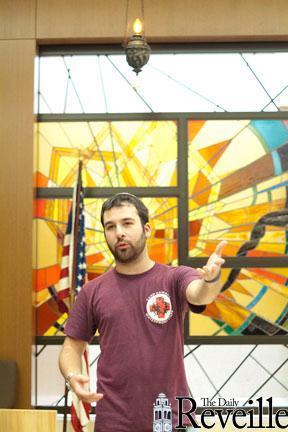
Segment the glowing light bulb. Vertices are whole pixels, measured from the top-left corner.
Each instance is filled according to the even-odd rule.
[[[143,29],[143,25],[140,19],[138,18],[134,21],[133,26],[133,30],[134,34],[141,34]]]

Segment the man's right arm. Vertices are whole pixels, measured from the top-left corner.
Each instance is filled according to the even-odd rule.
[[[59,367],[62,374],[66,381],[68,379],[71,388],[75,393],[82,401],[90,403],[99,401],[103,396],[103,394],[100,394],[91,392],[87,389],[89,382],[89,377],[81,373],[82,367],[82,356],[86,348],[87,342],[79,340],[66,336],[59,358]]]

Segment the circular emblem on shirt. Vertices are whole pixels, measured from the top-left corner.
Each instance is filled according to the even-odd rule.
[[[157,292],[150,295],[147,300],[146,309],[146,315],[150,321],[159,324],[164,324],[172,317],[173,313],[171,301],[169,293],[160,291],[162,292]]]

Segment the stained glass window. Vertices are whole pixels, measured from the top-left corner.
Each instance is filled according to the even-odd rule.
[[[283,258],[287,252],[287,237],[286,233],[287,217],[287,146],[288,140],[287,121],[275,120],[187,120],[188,143],[184,143],[188,157],[188,220],[189,226],[188,253],[191,258],[208,257],[222,238],[229,242],[225,251],[226,256],[268,257]],[[48,290],[49,285],[58,283],[62,243],[71,200],[51,200],[39,199],[36,206],[37,220],[37,275],[38,335],[54,335],[58,333],[53,326],[52,320],[58,318]],[[156,198],[144,199],[150,210],[154,232],[150,247],[150,255],[157,261],[173,264],[177,263],[179,242],[177,209],[183,198]],[[100,209],[103,199],[85,199],[88,276],[92,278],[104,272],[112,265],[99,220]],[[52,145],[50,154],[44,151],[45,157],[42,165],[40,158],[37,178],[41,185],[46,177],[46,185],[72,186],[75,181],[75,173],[79,155],[71,146],[61,153],[57,147]],[[252,315],[245,304],[241,304],[242,324],[233,328],[228,318],[233,314],[221,314],[221,331],[213,317],[209,317],[209,310],[216,306],[218,299],[202,316],[190,315],[190,335],[258,334],[267,334],[257,327],[254,333],[243,328]],[[140,128],[149,132],[151,124],[160,125],[160,131],[168,125],[173,137],[171,144],[173,156],[170,162],[174,170],[163,172],[163,185],[176,185],[176,161],[178,144],[174,121],[160,122],[133,122],[131,136]],[[84,173],[84,183],[88,186],[95,186],[97,182],[91,180],[95,172],[88,170],[95,153],[88,153],[83,145],[82,155],[86,161]],[[54,131],[55,139],[59,123],[39,123],[39,150],[41,150],[47,131]],[[284,289],[280,297],[271,297],[270,306],[275,311],[281,303],[281,313],[285,315],[287,304],[287,293]],[[73,131],[87,129],[87,122],[68,123],[66,129],[74,140]],[[239,288],[238,280],[246,269],[242,269],[226,290],[229,295]],[[157,148],[157,139],[155,144],[160,160],[167,159],[164,145]],[[151,167],[145,171],[149,178],[155,162],[155,150],[149,148],[151,152]],[[115,172],[118,158],[110,163],[110,172]],[[95,123],[94,129],[108,128],[106,123]],[[98,178],[98,186],[107,181],[104,174]],[[121,129],[129,128],[129,122],[119,123]],[[136,166],[139,161],[144,165],[143,158],[136,156]],[[127,186],[138,186],[138,182],[132,183],[127,181]],[[272,325],[276,324],[278,316],[272,319]],[[230,269],[223,281],[227,283]],[[152,184],[157,188],[159,179]],[[131,154],[131,167],[135,163]],[[211,332],[211,326],[218,329]],[[219,309],[224,308],[220,301]],[[175,194],[181,195],[177,188]],[[182,236],[186,233],[181,229]],[[196,322],[201,322],[200,328]]]
[[[189,255],[194,257],[199,256],[209,256],[219,238],[227,239],[229,243],[226,249],[226,255],[235,256],[240,249],[246,248],[247,256],[271,256],[278,257],[285,256],[287,252],[287,241],[286,228],[288,219],[285,211],[287,207],[288,161],[288,121],[266,120],[224,120],[196,121],[190,120],[189,125],[189,157],[188,161],[189,201]]]
[[[83,187],[123,187],[136,186],[140,187],[171,186],[176,186],[177,182],[176,162],[177,158],[177,129],[175,121],[133,121],[111,122],[74,122],[46,122],[38,124],[38,152],[36,186],[73,187],[75,183],[79,158],[83,158]]]
[[[288,273],[287,268],[242,268],[237,277],[230,285],[228,282],[233,270],[225,268],[222,272],[223,291],[212,304],[207,306],[205,312],[200,315],[193,314],[190,318],[189,332],[191,336],[196,336],[203,335],[207,336],[246,335],[263,335],[268,336],[287,335],[288,331],[288,289],[287,285],[288,277]]]
[[[189,125],[188,141],[189,223],[189,253],[190,257],[209,256],[221,238],[228,241],[225,251],[226,256],[268,257],[281,258],[287,255],[287,235],[286,231],[288,222],[287,197],[288,128],[287,121],[273,120],[206,120],[197,121],[190,120]],[[204,316],[190,316],[190,335],[237,335],[279,335],[288,333],[287,321],[288,303],[287,278],[288,274],[286,269],[259,268],[255,269],[242,268],[223,271],[222,279],[224,290],[212,305],[207,306]]]
[[[225,336],[250,336],[245,341],[254,336],[280,337],[288,334],[287,214],[288,116],[283,113],[288,108],[288,52],[208,52],[152,54],[149,62],[137,79],[122,54],[66,54],[53,54],[53,50],[38,58],[39,85],[37,92],[37,156],[34,169],[37,198],[35,202],[34,271],[38,344],[38,404],[62,404],[62,379],[58,373],[53,386],[46,386],[46,372],[51,361],[56,363],[59,347],[46,347],[41,344],[63,343],[52,336],[63,335],[56,325],[65,323],[67,316],[59,312],[51,293],[58,284],[63,243],[79,159],[83,159],[83,180],[85,189],[86,253],[89,279],[96,278],[114,264],[107,248],[99,218],[102,202],[115,191],[136,190],[150,210],[153,233],[148,245],[151,259],[171,265],[183,264],[195,267],[202,266],[219,241],[224,238],[229,242],[224,254],[229,266],[222,270],[223,292],[201,314],[189,313],[185,334],[185,342],[195,344],[198,338],[215,344]],[[244,401],[266,383],[262,394],[275,395],[283,405],[287,395],[285,346],[275,346],[270,364],[264,346],[218,347],[219,369],[210,363],[211,377],[208,362],[213,347],[213,360],[217,347],[185,345],[186,373],[194,388],[202,389],[198,394],[221,395],[235,394],[235,390],[248,374],[257,367],[257,386],[253,376],[239,397]],[[95,371],[99,347],[92,346],[90,360]],[[239,368],[239,363],[246,365],[245,374]],[[227,344],[236,339],[226,337]],[[280,368],[275,376],[273,367]],[[229,385],[236,387],[231,393]],[[257,265],[250,264],[257,258]]]

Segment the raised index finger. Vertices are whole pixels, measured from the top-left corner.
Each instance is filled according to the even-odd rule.
[[[217,245],[215,250],[215,254],[219,256],[222,256],[222,253],[224,248],[227,244],[227,241],[224,240],[222,241]]]

